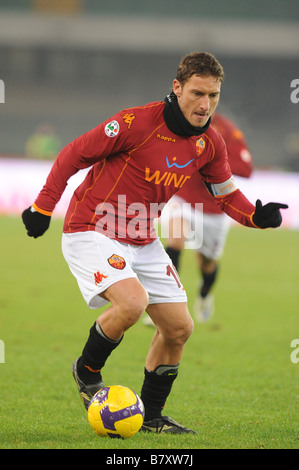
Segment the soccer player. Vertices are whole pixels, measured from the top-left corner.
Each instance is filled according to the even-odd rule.
[[[184,347],[193,330],[193,321],[188,311],[186,293],[155,231],[153,222],[165,202],[190,179],[193,173],[199,171],[222,209],[241,224],[254,228],[277,227],[282,223],[280,208],[287,208],[285,204],[271,203],[264,205],[258,200],[254,207],[236,186],[233,180],[223,139],[210,125],[211,116],[218,104],[223,76],[223,67],[213,55],[205,52],[195,52],[188,55],[180,62],[172,91],[164,100],[121,111],[67,145],[58,155],[43,187],[33,204],[23,212],[22,216],[28,235],[35,238],[40,236],[48,229],[52,213],[66,186],[68,179],[80,169],[92,166],[83,182],[74,192],[65,217],[62,240],[63,254],[89,307],[97,308],[110,303],[92,326],[81,356],[73,362],[73,374],[86,409],[93,394],[103,387],[102,370],[109,356],[120,344],[125,332],[137,322],[145,309],[157,326],[146,359],[141,395],[145,408],[145,415],[142,430],[157,433],[187,433],[194,432],[161,413],[177,375]]]
[[[202,244],[195,250],[202,282],[199,287],[194,305],[194,318],[201,322],[205,322],[212,316],[214,309],[214,298],[211,291],[216,279],[219,269],[219,260],[223,252],[230,225],[230,220],[223,211],[219,208],[211,194],[207,190],[198,171],[172,198],[169,202],[170,210],[170,236],[167,242],[166,252],[169,254],[176,269],[178,272],[181,252],[184,247],[185,240],[182,225],[184,223],[190,226],[194,225],[202,230]],[[247,178],[251,176],[253,169],[252,157],[243,133],[230,119],[216,111],[212,117],[211,124],[221,135],[225,142],[228,154],[228,161],[233,174],[239,176]],[[144,320],[145,325],[154,326],[150,318],[146,316]],[[191,204],[192,209],[184,211],[184,206],[186,202]],[[202,202],[202,212],[197,210],[195,204]],[[202,223],[195,224],[194,220],[202,219]],[[176,226],[175,236],[171,236]]]

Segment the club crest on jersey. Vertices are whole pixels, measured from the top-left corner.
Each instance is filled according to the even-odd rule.
[[[105,134],[109,137],[116,137],[119,132],[119,123],[115,120],[114,120],[110,122],[105,126]]]
[[[126,265],[126,263],[123,257],[122,257],[118,255],[114,254],[109,258],[108,259],[108,263],[113,267],[120,270],[124,269]]]
[[[205,139],[204,141],[203,137],[199,137],[201,138],[197,139],[196,144],[196,152],[198,157],[200,157],[203,152],[205,148]]]

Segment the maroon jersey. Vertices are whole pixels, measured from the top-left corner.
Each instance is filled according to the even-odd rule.
[[[218,113],[214,113],[212,117],[211,125],[220,133],[224,140],[227,148],[229,165],[233,174],[239,176],[249,178],[253,170],[252,161],[252,157],[243,134],[232,121]],[[199,202],[203,202],[203,213],[217,214],[222,213],[222,211],[216,202],[213,196],[208,192],[202,179],[202,175],[197,171],[192,177],[177,194],[186,201],[192,204],[192,206]]]
[[[93,129],[79,137],[65,147],[58,156],[48,176],[46,183],[32,206],[38,211],[47,215],[51,215],[66,186],[68,179],[80,169],[91,167],[83,182],[74,192],[65,217],[63,231],[67,233],[97,230],[112,238],[131,244],[148,244],[156,237],[153,221],[160,214],[163,204],[167,202],[175,192],[184,187],[194,173],[199,171],[206,182],[210,183],[219,207],[241,224],[253,227],[252,217],[255,208],[231,182],[232,175],[223,138],[210,126],[206,132],[200,136],[182,137],[175,134],[167,128],[163,115],[165,102],[154,102],[143,106],[123,110]]]

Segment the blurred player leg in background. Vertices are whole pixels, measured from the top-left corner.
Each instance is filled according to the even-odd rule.
[[[203,242],[201,247],[197,251],[197,258],[200,275],[202,280],[199,286],[194,305],[194,318],[200,322],[204,322],[210,319],[214,312],[215,304],[212,290],[216,281],[219,268],[219,260],[222,255],[228,232],[230,223],[225,214],[203,214]]]

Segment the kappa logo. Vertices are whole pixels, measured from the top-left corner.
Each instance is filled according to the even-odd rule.
[[[128,124],[128,129],[130,130],[133,120],[137,117],[133,114],[135,113],[122,113],[122,117],[123,117],[125,123]]]
[[[156,137],[167,142],[170,142],[175,143],[176,141],[176,139],[171,137],[164,136],[163,134],[157,133]]]
[[[124,258],[116,254],[113,254],[109,259],[108,257],[108,262],[113,268],[121,270],[125,268],[126,264]]]
[[[105,134],[109,137],[116,137],[119,132],[119,123],[115,120],[114,120],[110,122],[105,126]]]
[[[98,271],[95,274],[94,272],[94,276],[95,284],[97,285],[101,283],[103,279],[107,279],[105,278],[109,277],[103,274]]]

